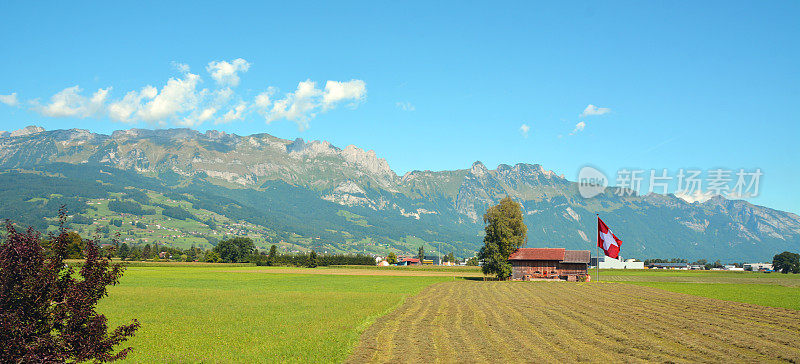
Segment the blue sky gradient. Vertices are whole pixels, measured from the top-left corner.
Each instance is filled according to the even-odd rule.
[[[233,98],[211,119],[192,126],[199,130],[216,129],[243,135],[264,132],[288,139],[323,139],[341,147],[351,144],[376,151],[399,174],[415,169],[463,169],[479,159],[492,169],[499,163],[538,163],[574,181],[581,166],[591,164],[612,175],[621,168],[668,169],[673,175],[679,168],[763,170],[759,195],[750,202],[800,214],[798,158],[800,133],[800,1],[743,2],[440,2],[246,3],[217,2],[39,3],[6,1],[0,7],[0,94],[16,98],[0,104],[0,130],[14,130],[34,123],[49,129],[84,128],[103,133],[130,128],[175,127],[189,112],[155,121],[118,122],[102,109],[87,115],[60,117],[44,116],[35,104],[46,105],[53,95],[77,84],[85,97],[109,86],[107,105],[149,85],[161,90],[169,79],[186,77],[175,65],[186,64],[199,78],[198,89],[220,89],[206,68],[210,62],[244,59],[250,67],[239,72]],[[328,81],[363,80],[366,93],[308,113],[307,129],[274,113],[271,122],[254,105],[256,97],[273,87],[273,102],[296,90],[299,82],[312,80],[321,91]],[[220,125],[213,122],[239,102],[247,104],[241,119]],[[589,104],[610,110],[603,115],[579,116]]]

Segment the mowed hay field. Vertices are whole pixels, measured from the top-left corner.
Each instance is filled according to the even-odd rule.
[[[344,275],[363,271],[226,266],[190,265],[168,265],[138,266],[127,269],[120,284],[110,289],[109,296],[100,301],[99,311],[108,317],[111,325],[119,325],[137,317],[142,326],[133,338],[123,344],[134,347],[126,362],[168,363],[173,362],[337,362],[345,359],[359,340],[359,336],[375,319],[399,306],[406,298],[419,292],[426,286],[453,278],[443,273],[437,276]]]
[[[489,361],[510,362],[643,362],[647,361],[670,362],[800,362],[800,311],[712,299],[623,283],[512,282],[455,281],[434,284],[405,302],[400,308],[381,318],[363,334],[360,343],[348,362],[485,362]]]
[[[645,270],[601,270],[601,280],[608,281],[622,282],[651,287],[677,292],[718,299],[749,303],[766,306],[789,308],[800,310],[800,275],[796,274],[720,271]]]

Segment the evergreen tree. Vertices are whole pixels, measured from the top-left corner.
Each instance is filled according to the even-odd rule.
[[[267,258],[266,262],[267,266],[271,266],[276,265],[277,261],[278,252],[277,251],[277,246],[273,244],[270,248]]]
[[[130,248],[129,247],[126,243],[122,243],[119,248],[118,254],[117,254],[119,258],[121,258],[123,260],[127,258],[130,252]]]
[[[418,248],[418,259],[420,260],[420,264],[423,264],[423,262],[425,255],[424,245]]]
[[[309,268],[316,268],[318,264],[318,258],[316,252],[312,249],[310,253],[309,253],[307,262],[306,266]]]

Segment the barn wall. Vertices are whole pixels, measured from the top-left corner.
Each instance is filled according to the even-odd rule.
[[[529,260],[525,261],[517,260],[511,260],[512,270],[512,279],[523,279],[527,275],[541,274],[547,272],[557,272],[558,261],[535,261]]]
[[[583,263],[559,263],[559,275],[574,275],[587,274],[587,264]]]

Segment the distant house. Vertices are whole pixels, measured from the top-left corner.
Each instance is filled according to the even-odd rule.
[[[747,263],[743,265],[744,270],[749,271],[772,271],[774,266],[770,263]]]
[[[420,264],[420,260],[415,258],[402,258],[398,263],[397,265],[405,266],[406,265],[416,265]]]
[[[528,280],[540,278],[559,279],[565,279],[571,281],[575,281],[582,277],[587,276],[587,270],[590,259],[590,252],[587,250],[566,250],[563,248],[520,248],[509,256],[509,261],[512,266],[512,279],[517,280]]]

